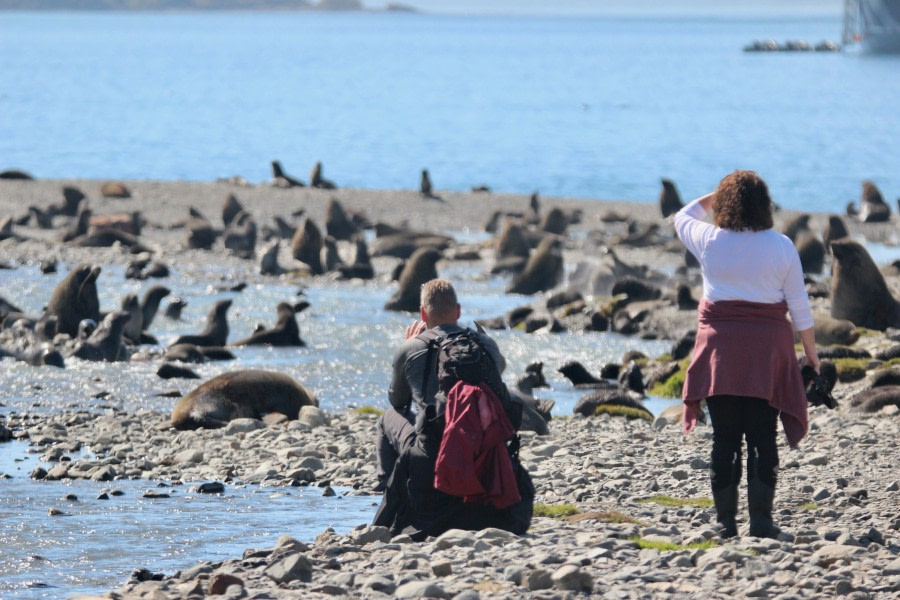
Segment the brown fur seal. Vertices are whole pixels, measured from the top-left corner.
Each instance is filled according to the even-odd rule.
[[[562,243],[559,237],[549,236],[541,241],[536,249],[531,255],[522,272],[514,277],[505,292],[529,295],[551,289],[561,282],[564,274]]]
[[[277,187],[305,187],[305,184],[301,181],[285,173],[280,162],[274,159],[271,164],[273,172],[273,184]]]
[[[75,223],[63,233],[62,242],[70,242],[88,233],[90,226],[90,221],[92,216],[92,212],[85,200],[79,207]]]
[[[290,303],[282,302],[277,305],[277,321],[274,327],[256,332],[244,339],[234,342],[232,346],[257,345],[268,345],[282,347],[302,347],[306,345],[301,338],[294,308]]]
[[[70,186],[65,186],[62,188],[63,200],[62,206],[52,207],[51,212],[66,216],[76,216],[79,211],[79,205],[86,200],[85,194],[78,188]]]
[[[193,344],[199,346],[225,346],[227,343],[227,338],[229,331],[229,327],[227,317],[227,312],[232,304],[231,299],[217,301],[208,313],[206,327],[201,333],[193,335],[184,335],[180,336],[174,341],[172,345],[183,344]]]
[[[889,327],[900,327],[900,305],[890,292],[883,276],[864,247],[855,241],[845,239],[832,242],[832,252],[834,259],[832,270],[831,316],[838,319],[847,319],[857,326],[883,331]]]
[[[853,412],[870,413],[876,413],[886,406],[891,405],[900,407],[900,385],[890,385],[886,386],[881,386],[862,391],[850,398],[849,403]]]
[[[400,275],[397,292],[387,301],[384,307],[387,310],[417,312],[420,307],[420,289],[423,284],[438,277],[436,266],[442,255],[437,249],[428,247],[416,250],[410,258]]]
[[[862,183],[862,197],[860,203],[860,208],[858,217],[860,221],[868,223],[881,222],[886,222],[890,220],[890,206],[886,204],[880,191],[872,181],[867,180]]]
[[[121,198],[123,199],[131,197],[131,192],[122,182],[106,182],[101,187],[100,193],[103,197],[110,198]]]
[[[454,238],[435,233],[402,230],[377,236],[372,245],[371,252],[373,256],[390,256],[398,258],[410,258],[415,251],[421,248],[430,247],[443,251],[452,245]]]
[[[188,305],[183,299],[177,298],[173,298],[167,306],[164,312],[164,317],[174,320],[180,320],[182,310]]]
[[[337,188],[336,183],[324,178],[322,174],[323,170],[321,161],[317,161],[311,171],[310,176],[310,186],[315,188],[332,190]]]
[[[259,272],[263,275],[281,275],[286,271],[279,265],[278,256],[280,248],[280,239],[275,239],[264,247],[263,251],[260,256],[259,265]]]
[[[121,307],[121,312],[127,313],[129,317],[125,323],[123,329],[123,336],[130,342],[134,344],[141,344],[141,334],[143,330],[143,312],[136,294],[128,294],[122,298]]]
[[[123,333],[131,314],[119,311],[108,314],[88,338],[76,345],[71,355],[84,360],[93,361],[103,361],[112,362],[124,360],[128,360],[129,356],[127,349],[123,345]]]
[[[56,287],[45,310],[45,316],[56,316],[58,320],[57,332],[67,334],[73,338],[77,335],[79,322],[84,319],[100,320],[99,302],[96,281],[101,271],[101,267],[88,264],[81,264],[70,271],[62,281]]]
[[[823,241],[829,253],[832,241],[849,237],[849,232],[842,218],[837,215],[830,215],[828,219],[828,223],[825,228],[823,234]]]
[[[559,235],[564,235],[569,223],[569,219],[563,211],[557,207],[553,207],[550,211],[546,213],[539,226],[539,230],[549,233]]]
[[[340,265],[338,268],[342,278],[349,279],[357,278],[360,279],[371,279],[375,276],[374,268],[371,263],[366,243],[363,237],[360,235],[355,237],[353,241],[354,247],[351,264],[347,265]]]
[[[278,372],[257,370],[239,370],[220,375],[202,384],[178,401],[172,411],[171,425],[178,430],[222,427],[235,418],[261,419],[271,413],[280,413],[293,420],[297,418],[302,406],[318,406],[318,399],[303,386],[287,375]]]
[[[683,206],[681,198],[673,181],[666,178],[661,178],[662,189],[659,196],[659,204],[662,217],[666,218],[680,210]]]
[[[244,207],[233,193],[229,193],[225,200],[222,209],[222,218],[223,222],[226,227],[230,225],[238,214],[244,211]]]
[[[255,221],[249,213],[243,211],[235,215],[223,233],[223,243],[226,249],[230,250],[233,254],[241,258],[250,259],[254,257],[257,238],[257,226]]]
[[[303,263],[308,266],[313,275],[319,275],[323,273],[323,269],[320,256],[323,245],[323,237],[320,230],[310,218],[304,218],[303,222],[297,229],[291,243],[291,251],[293,258]]]
[[[580,398],[573,409],[573,413],[588,417],[594,416],[598,407],[602,405],[611,406],[620,406],[635,409],[640,412],[643,416],[649,420],[653,419],[652,413],[644,407],[640,401],[633,398],[627,394],[619,391],[605,390],[597,390],[586,395]]]
[[[809,230],[798,232],[795,243],[801,263],[803,273],[808,274],[819,274],[823,271],[826,252],[825,244]]]
[[[330,198],[326,211],[326,230],[327,234],[337,240],[350,240],[356,235],[360,233],[359,229],[348,217],[342,206],[336,198]]]
[[[501,231],[496,241],[496,260],[494,265],[491,269],[491,273],[513,272],[517,273],[524,269],[531,251],[531,247],[523,229],[521,225],[512,219],[505,219]]]
[[[422,196],[429,199],[437,199],[433,192],[433,187],[428,169],[424,169],[421,171],[419,191]]]
[[[856,327],[851,321],[844,319],[835,319],[828,315],[819,313],[814,313],[814,331],[816,343],[821,346],[829,346],[833,345],[848,346],[853,344],[859,339],[860,335]],[[795,342],[799,342],[799,336],[795,334]]]
[[[185,222],[184,227],[187,247],[191,249],[196,249],[209,250],[217,239],[220,233],[204,215],[192,207],[189,211],[190,215],[189,219]]]
[[[154,285],[146,291],[141,302],[142,322],[143,330],[148,330],[154,319],[158,311],[162,299],[170,294],[170,290],[164,286],[160,285]]]
[[[809,222],[811,215],[807,213],[803,213],[785,222],[782,228],[782,233],[793,242],[795,242],[799,233],[810,230]]]

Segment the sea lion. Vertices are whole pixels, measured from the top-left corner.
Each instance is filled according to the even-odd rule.
[[[297,419],[301,406],[318,406],[318,400],[309,390],[287,375],[278,372],[258,370],[240,370],[222,374],[205,382],[180,399],[172,410],[171,425],[179,430],[222,427],[235,418],[248,418],[261,419],[271,413],[280,413],[292,420]]]
[[[683,403],[677,402],[667,407],[660,413],[658,418],[665,418],[669,423],[676,424],[682,424],[684,408]],[[707,422],[706,411],[700,410],[698,417],[698,421],[705,424]]]
[[[189,208],[189,218],[184,225],[186,244],[188,248],[193,249],[209,250],[215,242],[220,233],[204,215],[195,209]]]
[[[45,316],[55,316],[58,320],[57,330],[74,338],[77,334],[79,322],[83,319],[92,319],[100,322],[99,298],[97,290],[96,281],[101,271],[101,267],[83,263],[72,269],[56,287],[44,312]]]
[[[428,199],[437,199],[433,192],[433,187],[428,169],[424,169],[421,171],[419,191],[422,196]]]
[[[608,389],[617,387],[617,385],[611,381],[593,376],[579,361],[568,361],[556,370],[570,381],[576,389],[600,389],[604,388]]]
[[[491,273],[512,272],[516,273],[524,269],[531,251],[531,247],[520,224],[511,219],[505,219],[502,226],[501,231],[495,242],[496,250],[495,254],[496,258],[495,263],[491,269]]]
[[[338,188],[335,183],[327,179],[325,179],[322,175],[323,170],[321,161],[317,161],[311,171],[310,176],[310,186],[315,188],[331,190]]]
[[[860,201],[860,208],[858,217],[861,222],[869,223],[880,222],[886,222],[890,220],[890,206],[886,204],[880,191],[876,185],[871,181],[867,180],[862,182],[862,197]]]
[[[86,201],[86,195],[78,188],[71,186],[64,186],[62,189],[63,201],[62,205],[57,207],[53,207],[51,211],[64,216],[75,216],[78,214],[81,202]]]
[[[27,363],[32,366],[53,366],[59,368],[64,368],[64,359],[61,353],[54,348],[45,346],[25,351],[21,351],[14,349],[0,346],[0,359],[10,357],[18,361]]]
[[[659,241],[659,230],[660,226],[657,222],[643,225],[635,221],[629,221],[628,233],[617,237],[612,241],[616,245],[623,245],[637,247],[644,247],[656,245]]]
[[[377,235],[371,247],[372,256],[390,256],[398,258],[410,258],[415,251],[424,247],[431,247],[442,251],[450,247],[454,242],[453,238],[445,235],[434,233],[405,230],[402,230],[383,235]]]
[[[330,198],[326,210],[326,234],[337,240],[350,240],[356,235],[360,233],[359,229],[348,217],[342,206],[336,198]]]
[[[555,236],[549,236],[542,240],[529,258],[523,271],[514,277],[505,293],[514,293],[528,295],[533,294],[551,289],[561,282],[564,274],[564,269],[561,239]]]
[[[32,175],[22,170],[18,169],[7,169],[0,172],[0,179],[5,180],[9,180],[32,181],[35,179]]]
[[[181,378],[186,379],[200,379],[201,377],[197,373],[190,369],[167,362],[166,362],[157,369],[157,376],[163,379]]]
[[[108,314],[88,338],[77,343],[71,355],[84,360],[93,361],[103,361],[112,362],[124,360],[128,360],[129,354],[123,343],[123,332],[126,324],[132,316],[128,312],[116,311]]]
[[[438,277],[436,266],[441,257],[441,252],[434,248],[428,247],[416,250],[410,258],[400,275],[397,292],[385,303],[385,310],[417,312],[420,307],[420,289],[423,284]]]
[[[303,221],[296,231],[291,243],[291,251],[293,258],[303,263],[308,266],[313,275],[319,275],[323,273],[323,269],[320,256],[323,245],[323,238],[319,229],[313,221],[307,217]]]
[[[795,244],[801,263],[803,273],[808,274],[820,274],[824,267],[824,261],[826,253],[826,249],[825,244],[812,232],[807,230],[798,232],[795,240]]]
[[[224,202],[222,210],[222,219],[226,228],[232,223],[238,214],[245,211],[244,207],[233,193],[229,193]]]
[[[174,320],[180,320],[182,310],[187,306],[187,302],[179,298],[173,298],[167,306],[164,312],[164,317]]]
[[[148,251],[140,242],[136,236],[124,232],[116,228],[109,227],[91,231],[84,235],[71,240],[72,245],[80,247],[110,247],[117,243],[122,246],[129,248],[129,251],[134,253]]]
[[[249,213],[243,211],[235,215],[223,233],[223,243],[226,249],[230,250],[235,256],[246,259],[251,259],[254,257],[257,238],[257,226],[255,221]]]
[[[785,222],[782,227],[782,233],[793,242],[797,240],[797,235],[801,232],[810,230],[809,222],[811,215],[807,213],[803,213]]]
[[[598,390],[581,397],[577,402],[573,409],[573,413],[588,417],[594,416],[597,410],[601,405],[610,406],[618,406],[630,408],[637,410],[642,416],[648,420],[652,420],[653,416],[651,412],[645,408],[643,404],[626,393],[614,390]]]
[[[624,277],[616,281],[613,285],[611,292],[612,297],[623,293],[627,298],[627,303],[648,300],[655,300],[660,298],[662,294],[661,290],[657,287],[641,279],[632,277]]]
[[[36,206],[29,206],[28,210],[29,214],[29,220],[40,229],[53,229],[53,213],[50,211],[45,211]],[[12,234],[12,228],[13,220],[9,217],[4,218],[3,239],[5,239]]]
[[[900,385],[886,385],[864,390],[851,397],[849,403],[852,412],[869,413],[876,413],[882,410],[886,406],[891,405],[900,407]]]
[[[889,327],[900,327],[900,304],[891,294],[883,276],[866,250],[860,243],[847,239],[832,241],[832,252],[834,259],[832,267],[831,316],[838,319],[847,319],[857,326],[883,331]]]
[[[330,235],[326,235],[323,239],[323,245],[320,254],[320,262],[325,273],[337,270],[339,266],[343,264],[339,254],[337,240]]]
[[[569,224],[569,220],[565,213],[558,207],[553,207],[550,211],[545,214],[539,226],[539,230],[549,233],[559,235],[564,235]]]
[[[63,233],[62,242],[70,242],[78,238],[87,234],[90,227],[90,220],[92,215],[92,211],[88,206],[85,200],[79,207],[75,223]]]
[[[164,353],[163,358],[168,361],[177,361],[187,363],[204,363],[207,359],[205,355],[199,347],[193,344],[174,344],[166,349]]]
[[[148,330],[154,319],[158,311],[162,299],[170,294],[170,290],[164,286],[160,285],[154,285],[146,291],[141,302],[142,322],[142,326],[144,331]]]
[[[675,184],[672,180],[665,178],[661,178],[662,189],[659,196],[659,204],[662,217],[666,218],[683,208],[683,204],[680,196]]]
[[[275,239],[264,247],[263,251],[260,256],[259,265],[259,272],[263,275],[282,275],[285,271],[280,265],[278,261],[278,256],[280,248],[280,239]]]
[[[201,333],[192,335],[181,335],[170,345],[185,344],[193,344],[199,346],[225,346],[227,343],[227,338],[229,331],[229,327],[227,317],[227,312],[232,304],[232,299],[217,300],[207,315],[206,327]]]
[[[125,323],[123,329],[123,337],[134,344],[141,344],[141,334],[143,330],[143,312],[137,297],[135,294],[128,294],[122,298],[121,307],[121,311],[129,315],[128,319]]]
[[[273,185],[277,187],[305,187],[305,185],[302,181],[291,176],[285,173],[280,162],[274,159],[271,163],[273,174]]]
[[[270,329],[259,330],[248,337],[230,344],[234,346],[257,345],[267,345],[281,347],[302,347],[306,345],[301,338],[294,308],[290,303],[280,302],[276,307],[277,320],[275,326]]]
[[[349,265],[343,264],[337,268],[342,278],[349,279],[357,278],[360,279],[372,279],[375,274],[364,238],[360,235],[353,238],[354,248],[352,255],[352,260]]]
[[[679,310],[697,310],[699,302],[693,297],[691,289],[689,286],[683,283],[679,283],[676,288],[676,296],[675,301],[676,305]]]
[[[849,232],[842,218],[837,215],[830,215],[828,219],[828,223],[825,228],[823,234],[823,242],[830,253],[832,241],[849,237]]]
[[[859,339],[860,334],[856,327],[851,321],[844,319],[835,319],[828,315],[820,313],[813,314],[814,322],[814,332],[816,343],[820,346],[826,346],[837,345],[846,346],[854,344]],[[795,334],[795,342],[799,342],[799,336]]]
[[[100,193],[103,197],[110,198],[118,198],[125,199],[131,197],[131,192],[122,182],[106,182],[101,187]]]

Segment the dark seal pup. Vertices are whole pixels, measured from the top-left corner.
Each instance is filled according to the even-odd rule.
[[[205,328],[201,333],[193,335],[183,335],[178,337],[171,345],[184,344],[193,344],[197,346],[225,346],[227,343],[227,338],[229,331],[229,327],[227,319],[227,312],[233,302],[230,299],[217,301],[207,315],[207,323]]]
[[[96,281],[101,271],[100,267],[84,263],[72,269],[56,287],[45,310],[45,316],[57,316],[57,332],[67,334],[73,338],[77,337],[79,324],[84,319],[91,319],[98,322],[101,320],[97,287]]]
[[[293,420],[297,418],[301,407],[309,405],[318,406],[318,399],[303,386],[287,375],[278,372],[257,370],[239,370],[220,375],[204,383],[179,400],[172,411],[171,424],[176,429],[218,428],[237,418],[261,419],[269,413],[280,413]]]
[[[889,327],[900,327],[900,305],[888,289],[885,279],[864,247],[856,242],[848,239],[834,240],[831,247],[834,260],[832,272],[831,307],[831,316],[837,319],[847,319],[857,326],[883,331]]]

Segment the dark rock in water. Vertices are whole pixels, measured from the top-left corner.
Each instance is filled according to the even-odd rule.
[[[221,494],[225,492],[225,485],[221,482],[216,481],[212,482],[204,483],[196,487],[194,491],[198,493],[213,494]]]
[[[859,348],[854,348],[843,346],[826,346],[828,347],[818,348],[818,354],[820,359],[864,358],[873,358],[867,350]]]
[[[625,393],[618,391],[599,390],[584,396],[578,400],[573,410],[574,413],[582,415],[586,417],[594,416],[598,407],[602,405],[621,406],[635,409],[645,413],[648,419],[652,419],[652,413],[644,407],[642,403],[634,399]]]

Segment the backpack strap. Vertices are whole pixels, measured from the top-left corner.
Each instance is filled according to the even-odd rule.
[[[427,344],[425,369],[422,382],[421,397],[425,401],[428,384],[430,380],[435,373],[436,364],[435,363],[435,357],[441,341],[445,338],[445,334],[440,334],[424,337],[435,330],[427,330],[419,336]]]

